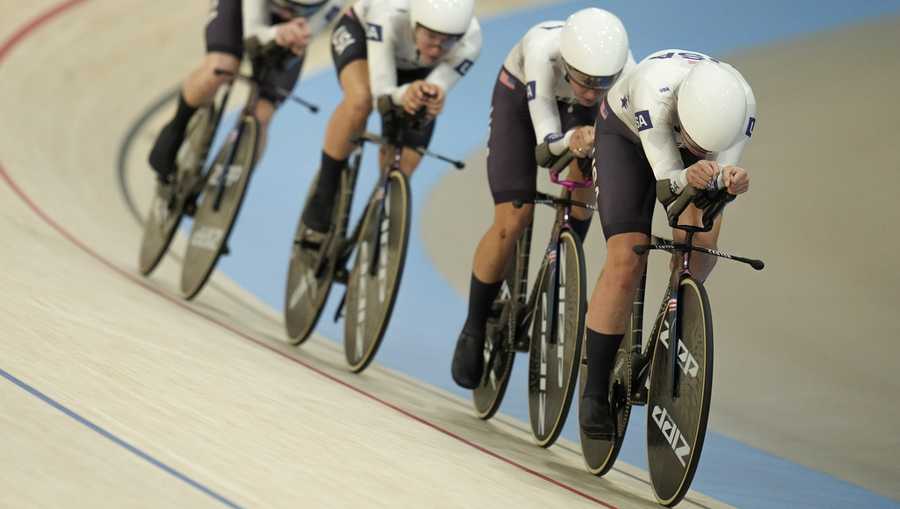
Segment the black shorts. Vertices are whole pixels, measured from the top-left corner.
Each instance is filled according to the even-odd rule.
[[[243,36],[242,0],[212,0],[210,6],[209,20],[206,27],[206,47],[207,53],[218,52],[234,55],[239,61],[242,57],[244,51]],[[270,72],[264,81],[260,92],[261,96],[277,105],[283,100],[273,91],[278,88],[290,91],[294,88],[299,78],[303,62],[302,57],[288,61],[284,69]],[[273,18],[273,23],[279,21]]]
[[[502,67],[493,90],[487,163],[488,180],[494,202],[498,204],[518,200],[528,200],[533,198],[537,188],[537,164],[535,153],[537,142],[529,110],[526,86]],[[593,125],[596,114],[596,108],[590,108],[575,104],[558,102],[559,113],[563,132],[578,126]],[[580,160],[582,171],[587,175],[589,160]]]
[[[593,176],[597,201],[597,210],[606,239],[621,233],[639,233],[650,234],[656,198],[656,179],[638,138],[611,110],[604,99],[600,107],[595,126]],[[700,159],[686,150],[681,150],[682,160],[687,167]]]
[[[357,60],[367,60],[367,54],[366,31],[351,8],[340,19],[332,31],[331,44],[331,52],[339,82],[340,74],[345,66]],[[410,146],[427,147],[433,135],[436,121],[432,121],[419,130],[409,130],[405,132],[404,138]],[[431,72],[432,68],[419,68],[410,70],[397,70],[397,85],[403,85],[414,81],[426,79]]]

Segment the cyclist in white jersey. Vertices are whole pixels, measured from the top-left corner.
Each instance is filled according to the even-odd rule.
[[[468,315],[458,339],[452,365],[452,375],[458,385],[471,389],[478,386],[484,367],[483,352],[487,317],[501,286],[504,270],[521,234],[532,221],[533,205],[527,204],[517,209],[512,202],[533,200],[536,189],[538,166],[550,167],[568,147],[581,159],[573,164],[571,178],[577,179],[588,172],[598,102],[617,81],[635,65],[630,52],[626,30],[618,18],[605,10],[589,8],[574,13],[565,21],[546,21],[531,28],[510,52],[500,72],[493,91],[487,166],[488,180],[494,201],[494,222],[479,243],[474,258],[470,287]],[[581,239],[586,235],[591,215],[589,210],[575,209],[570,223]],[[575,191],[575,199],[586,201],[593,199],[589,188]]]
[[[341,17],[332,33],[332,53],[343,94],[343,98],[328,122],[316,189],[302,216],[305,228],[301,236],[301,246],[316,249],[330,226],[330,218],[341,172],[355,146],[351,139],[362,131],[379,97],[388,95],[394,105],[401,106],[408,114],[416,114],[420,108],[426,108],[428,117],[432,119],[441,113],[447,92],[466,74],[479,56],[482,42],[480,25],[473,15],[474,0],[359,0]],[[404,137],[410,146],[427,147],[435,127],[432,120],[418,132],[408,132]],[[409,176],[422,159],[418,152],[405,147],[401,156],[401,169]]]
[[[149,163],[157,173],[161,186],[168,186],[174,176],[176,155],[184,140],[186,127],[196,109],[212,101],[217,91],[229,78],[215,75],[213,70],[221,69],[234,73],[238,70],[246,42],[252,41],[261,46],[273,41],[280,46],[291,49],[298,58],[284,70],[276,72],[262,84],[261,95],[255,114],[261,125],[260,142],[263,147],[267,127],[281,98],[272,91],[274,87],[291,90],[299,78],[304,53],[310,38],[324,30],[328,23],[338,15],[344,0],[212,0],[205,33],[206,55],[201,63],[188,77],[182,87],[175,116],[160,132],[149,156]]]
[[[750,181],[748,172],[737,165],[756,125],[756,102],[749,84],[733,66],[700,53],[672,49],[657,52],[642,60],[631,73],[614,86],[601,105],[595,126],[594,155],[594,175],[598,212],[607,242],[607,255],[602,272],[588,307],[586,343],[589,374],[579,412],[582,429],[590,437],[608,437],[616,431],[608,400],[608,375],[626,327],[626,319],[646,261],[631,250],[636,245],[648,243],[654,204],[658,197],[670,217],[678,217],[681,224],[700,225],[705,207],[714,193],[742,194],[748,190]],[[696,254],[691,259],[693,276],[701,280],[706,278],[715,264],[716,257]],[[710,232],[695,235],[695,244],[715,249],[722,221],[720,214]],[[690,186],[702,191],[693,202],[687,199],[692,193],[681,194]],[[677,240],[683,240],[684,233],[676,229],[673,233]],[[716,191],[717,182],[726,187]]]

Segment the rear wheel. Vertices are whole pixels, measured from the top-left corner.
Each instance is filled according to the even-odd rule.
[[[580,437],[582,451],[586,466],[590,473],[597,476],[603,476],[611,469],[617,458],[623,442],[629,421],[631,408],[627,395],[632,389],[634,359],[630,357],[634,343],[634,328],[629,328],[624,336],[616,355],[613,370],[610,377],[610,400],[612,404],[616,420],[616,436],[611,439],[597,439],[591,438],[581,432]],[[586,351],[582,356],[579,395],[583,394],[587,377]]]
[[[516,352],[514,348],[520,320],[519,315],[524,308],[527,291],[528,265],[532,229],[529,225],[517,242],[514,257],[508,265],[500,291],[492,306],[492,311],[487,323],[484,353],[485,369],[480,385],[473,390],[473,399],[476,412],[479,418],[486,420],[494,416],[502,403],[514,362]]]
[[[408,246],[411,211],[411,203],[407,178],[401,171],[390,171],[383,193],[379,192],[369,204],[358,241],[353,269],[349,277],[347,295],[344,337],[345,357],[353,372],[359,372],[366,368],[376,354],[388,326],[401,281]]]
[[[346,224],[345,218],[349,213],[352,194],[347,188],[351,185],[349,181],[349,170],[344,170],[341,175],[341,181],[332,219],[332,232],[324,245],[317,251],[301,247],[300,242],[302,234],[306,228],[302,220],[302,211],[293,240],[289,264],[285,297],[285,325],[290,344],[297,345],[303,343],[311,334],[319,319],[333,284],[337,259],[337,250],[332,248],[333,244],[344,240]],[[306,199],[303,210],[307,207],[317,187],[317,182],[313,182]]]
[[[580,241],[569,231],[565,230],[560,234],[557,258],[549,261],[543,273],[540,292],[534,315],[529,354],[529,410],[532,432],[538,445],[548,447],[556,441],[566,421],[579,369],[586,310],[586,282],[584,257]]]
[[[689,489],[699,461],[705,436],[710,406],[713,369],[713,334],[710,307],[706,292],[702,285],[688,276],[680,280],[677,309],[669,308],[668,318],[660,329],[651,364],[647,419],[647,444],[650,476],[656,497],[660,504],[671,507],[678,503]],[[671,366],[673,347],[677,357],[677,397],[673,396],[673,371]],[[675,333],[671,332],[672,317],[675,324]]]
[[[206,283],[224,249],[240,210],[254,166],[259,132],[259,123],[253,116],[247,116],[242,119],[244,131],[238,136],[236,130],[219,151],[198,204],[190,237],[182,268],[181,289],[185,298],[191,299],[197,295]],[[235,147],[234,157],[228,162],[233,147]],[[220,190],[220,182],[224,175],[225,180]]]
[[[190,197],[190,191],[199,177],[213,136],[216,116],[212,105],[197,110],[188,124],[186,138],[177,156],[177,175],[174,192],[167,198],[154,193],[149,212],[145,220],[138,265],[140,273],[146,276],[152,273],[167,251],[176,233],[184,212],[185,203]]]

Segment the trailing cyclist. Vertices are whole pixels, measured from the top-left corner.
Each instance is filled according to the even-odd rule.
[[[452,364],[453,379],[462,387],[472,389],[478,387],[484,367],[483,352],[488,314],[501,286],[505,268],[519,238],[532,220],[533,204],[514,207],[514,202],[532,200],[536,192],[537,166],[550,167],[568,147],[580,159],[573,172],[586,171],[592,147],[596,104],[618,80],[635,65],[630,52],[626,30],[618,18],[605,10],[590,8],[573,13],[566,21],[546,21],[531,28],[509,53],[494,86],[487,164],[488,180],[495,205],[493,224],[482,238],[475,252],[471,280],[468,315],[457,342]],[[572,228],[583,239],[587,232],[591,215],[590,211],[576,208],[571,219]],[[572,199],[584,201],[591,197],[589,190],[576,190]]]
[[[331,226],[331,217],[341,173],[356,145],[352,139],[363,131],[368,117],[379,98],[388,94],[392,103],[412,115],[425,108],[428,118],[433,119],[441,113],[447,93],[469,70],[479,56],[482,42],[480,25],[473,15],[474,0],[359,0],[345,12],[332,32],[331,49],[344,97],[328,122],[316,188],[301,217],[304,225],[301,246],[317,249]],[[410,146],[427,148],[435,127],[433,120],[414,132],[405,133],[404,138]],[[401,160],[401,170],[408,176],[418,166],[422,155],[409,148],[404,148]]]
[[[608,399],[608,377],[626,326],[627,316],[646,261],[632,251],[634,246],[648,243],[655,198],[662,202],[669,218],[680,217],[680,224],[700,225],[706,205],[713,203],[719,206],[728,195],[738,195],[748,191],[750,179],[746,169],[736,166],[753,132],[756,121],[756,102],[750,86],[733,66],[700,53],[672,49],[657,52],[642,60],[635,69],[613,87],[600,106],[594,133],[594,178],[598,212],[607,243],[607,256],[588,308],[586,340],[588,376],[579,411],[582,430],[590,438],[609,438],[615,433],[615,424]],[[715,257],[695,253],[690,270],[702,282],[714,267]],[[696,234],[694,244],[715,249],[722,221],[720,214],[709,232]],[[685,233],[676,229],[673,233],[676,242],[683,241]]]
[[[273,77],[263,84],[261,95],[255,114],[261,125],[260,144],[264,147],[265,129],[282,99],[274,92],[275,87],[290,91],[299,78],[305,52],[311,38],[324,29],[328,23],[339,14],[343,0],[213,0],[211,6],[205,31],[206,55],[202,62],[188,77],[182,86],[175,115],[160,131],[149,156],[149,164],[157,174],[161,194],[169,191],[175,175],[177,154],[185,138],[185,131],[192,116],[197,109],[211,102],[220,86],[231,78],[226,75],[217,75],[214,71],[219,68],[232,74],[237,72],[246,44],[263,46],[272,42],[293,52],[297,56],[285,69],[269,74]]]

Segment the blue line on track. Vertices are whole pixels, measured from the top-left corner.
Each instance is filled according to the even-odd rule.
[[[11,383],[95,432],[161,470],[178,479],[195,489],[207,495],[228,507],[236,509],[241,509],[242,507],[202,484],[160,461],[110,432],[102,427],[94,423],[53,399],[32,386],[0,368],[0,375]]]

